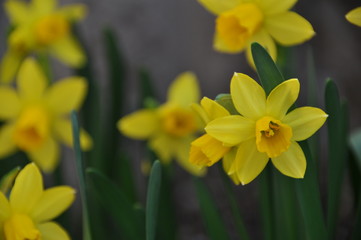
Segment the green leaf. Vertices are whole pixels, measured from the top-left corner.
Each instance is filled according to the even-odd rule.
[[[310,106],[318,106],[319,98],[318,100],[319,94],[319,88],[317,83],[317,79],[315,62],[313,52],[311,47],[310,46],[307,50],[307,100],[307,104]],[[320,141],[320,137],[318,132],[315,133],[315,134],[311,136],[308,140],[313,158],[316,159],[319,157]],[[317,164],[317,168],[319,168],[318,162]]]
[[[274,199],[272,191],[273,180],[272,175],[272,170],[270,165],[268,164],[262,172],[259,177],[259,181],[260,185],[259,187],[260,191],[260,196],[259,200],[260,202],[262,222],[263,231],[263,240],[270,240],[275,239],[275,225],[273,220],[274,212],[277,211],[273,208],[274,204]]]
[[[155,93],[150,74],[148,70],[144,68],[141,68],[139,72],[140,84],[141,88],[140,95],[140,107],[143,108],[152,108],[157,107],[158,103],[155,100]]]
[[[235,107],[233,103],[232,98],[230,94],[220,94],[216,96],[215,101],[228,110],[231,114],[235,115],[239,115],[239,114]]]
[[[214,240],[221,240],[219,239],[225,240],[230,239],[225,228],[224,224],[218,211],[218,209],[214,201],[207,188],[203,182],[200,178],[195,178],[194,176],[194,181],[200,208],[203,221],[205,225],[208,235],[209,239]]]
[[[262,212],[264,221],[263,223],[265,231],[265,238],[270,239],[295,239],[297,236],[297,207],[295,199],[296,199],[292,180],[288,179],[274,170],[273,173],[265,173],[264,175],[270,174],[272,177],[263,176],[261,180],[261,191],[267,191],[260,194],[264,196],[272,189],[271,195],[272,201],[267,202],[261,201],[262,208],[266,212]],[[285,80],[278,68],[266,50],[262,46],[257,43],[252,43],[252,53],[261,83],[267,95],[271,92],[273,88],[274,88]],[[268,181],[264,180],[268,177]]]
[[[83,240],[91,240],[92,238],[91,234],[89,214],[88,201],[86,189],[86,183],[84,171],[84,164],[82,156],[82,154],[80,146],[79,127],[78,122],[77,115],[75,111],[73,111],[71,115],[72,126],[74,147],[76,163],[77,173],[79,184],[81,200],[82,204],[83,220]]]
[[[141,219],[138,215],[139,207],[134,206],[130,200],[122,190],[118,187],[110,180],[105,176],[97,170],[93,168],[88,168],[86,171],[90,183],[90,191],[94,192],[98,200],[111,216],[114,218],[115,222],[120,229],[121,234],[125,239],[129,239],[140,240],[144,239],[144,229],[143,224],[144,220],[140,221]]]
[[[323,215],[319,187],[316,165],[309,149],[307,141],[304,141],[299,143],[303,151],[308,162],[307,169],[305,174],[304,179],[296,180],[296,191],[300,206],[304,224],[306,229],[306,235],[309,240],[317,240],[326,239],[327,235],[326,228]]]
[[[350,146],[356,158],[357,162],[357,167],[359,172],[361,172],[361,128],[356,130],[351,134],[349,142],[350,142]]]
[[[156,232],[158,210],[159,200],[159,196],[161,184],[161,167],[160,163],[157,159],[153,165],[151,171],[149,179],[147,195],[146,212],[146,240],[155,240]]]
[[[177,228],[176,230],[177,224],[174,210],[176,207],[175,202],[173,198],[174,185],[173,184],[173,171],[174,169],[172,164],[168,164],[164,165],[161,165],[162,169],[162,182],[160,192],[160,197],[159,202],[160,206],[162,206],[159,210],[158,216],[157,239],[173,240],[177,239]]]
[[[0,180],[0,191],[6,195],[12,187],[14,183],[14,181],[21,168],[20,167],[16,167],[2,177]]]
[[[329,79],[326,84],[325,95],[326,111],[329,116],[327,121],[329,153],[328,156],[328,200],[327,217],[329,240],[334,238],[337,222],[339,205],[340,203],[341,187],[344,174],[346,160],[347,158],[347,134],[346,136],[347,129],[346,116],[341,104],[337,88],[334,82]]]
[[[247,230],[243,222],[243,221],[240,210],[238,206],[236,198],[233,190],[231,181],[229,177],[225,172],[221,164],[218,164],[218,168],[221,175],[224,187],[226,191],[227,198],[229,202],[231,209],[232,214],[236,228],[238,232],[239,239],[245,240],[249,240],[250,238],[248,234]]]
[[[283,76],[272,59],[268,53],[260,44],[256,43],[252,43],[251,50],[252,48],[252,53],[257,72],[263,87],[267,96],[271,91],[272,89],[281,83],[285,80]]]

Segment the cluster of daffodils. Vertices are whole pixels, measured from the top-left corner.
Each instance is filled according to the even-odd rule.
[[[251,51],[251,43],[257,42],[267,49],[272,58],[276,61],[277,51],[275,41],[280,45],[289,46],[300,44],[311,38],[315,34],[311,24],[300,15],[290,10],[298,0],[224,0],[220,1],[216,0],[198,0],[206,9],[217,16],[215,24],[214,48],[218,51],[226,53],[238,53],[245,50],[247,58],[250,64],[253,65],[253,61]]]
[[[56,0],[33,0],[29,2],[18,0],[8,0],[5,4],[5,10],[9,17],[12,28],[7,39],[8,43],[8,49],[0,64],[0,82],[8,83],[12,80],[24,58],[30,54],[49,54],[54,56],[64,63],[71,66],[78,67],[82,65],[86,59],[82,49],[79,44],[71,34],[72,22],[82,19],[85,15],[85,6],[81,4],[75,4],[58,8]]]
[[[30,159],[37,164],[43,170],[47,172],[53,171],[57,164],[59,159],[59,141],[71,147],[73,142],[71,123],[69,117],[69,113],[73,110],[78,110],[83,102],[87,86],[86,81],[80,77],[71,77],[60,80],[48,87],[48,83],[42,71],[34,59],[29,58],[24,61],[19,70],[16,81],[17,89],[9,86],[0,86],[0,120],[5,120],[4,124],[0,128],[0,158],[3,158],[19,150],[25,152]],[[84,150],[90,149],[92,145],[92,141],[89,135],[83,129],[81,132],[81,143]]]
[[[60,186],[51,188],[44,190],[43,185],[43,180],[40,172],[35,164],[29,164],[16,176],[15,183],[7,200],[5,193],[0,191],[0,239],[9,240],[55,240],[53,239],[69,240],[70,238],[67,233],[62,227],[52,220],[57,217],[67,209],[73,203],[75,196],[75,190],[67,186]]]
[[[236,183],[247,184],[257,177],[265,167],[270,159],[275,167],[283,174],[295,178],[303,178],[306,170],[306,160],[303,152],[297,141],[305,140],[315,133],[324,123],[328,115],[320,109],[312,107],[300,107],[289,112],[290,107],[294,104],[298,96],[300,87],[298,79],[290,79],[275,87],[267,97],[261,85],[245,74],[235,73],[231,81],[230,93],[234,106],[240,115],[230,115],[223,107],[209,99],[202,99],[201,108],[198,112],[205,112],[203,119],[207,119],[205,128],[206,134],[194,141],[190,153],[190,162],[200,166],[211,166],[223,157],[223,165],[225,170]]]
[[[200,95],[196,76],[189,71],[178,76],[171,85],[168,91],[168,97],[167,102],[154,109],[143,109],[126,116],[119,120],[118,125],[120,132],[129,137],[140,140],[148,140],[150,146],[155,152],[160,160],[165,164],[169,163],[172,159],[176,159],[181,166],[192,174],[199,175],[204,175],[204,169],[198,167],[192,164],[188,161],[191,142],[196,138],[196,134],[200,129],[201,125],[196,114],[191,108],[191,104],[199,101]]]

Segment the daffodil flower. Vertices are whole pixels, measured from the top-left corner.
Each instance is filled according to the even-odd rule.
[[[345,16],[348,21],[360,27],[361,27],[361,7],[357,7],[359,8],[356,8],[347,13],[346,16]]]
[[[4,194],[0,191],[0,239],[11,240],[29,239],[30,240],[51,240],[55,239],[70,240],[70,238],[66,231],[59,225],[51,220],[57,217],[68,208],[73,203],[75,196],[75,190],[67,186],[61,186],[50,188],[46,190],[43,189],[43,180],[40,172],[36,165],[32,163],[27,165],[20,172],[16,179],[8,200]]]
[[[253,65],[251,50],[251,43],[257,42],[267,49],[273,59],[276,60],[277,52],[275,41],[281,45],[290,46],[302,43],[312,37],[314,33],[312,26],[308,21],[298,14],[290,10],[298,0],[221,0],[198,0],[204,7],[217,16],[215,23],[215,27],[214,48],[218,51],[226,53],[238,53],[246,50],[246,55],[249,62]]]
[[[225,146],[237,148],[232,164],[228,173],[232,174],[236,173],[239,180],[242,184],[246,184],[250,182],[260,174],[270,159],[275,167],[283,174],[295,178],[303,178],[306,168],[306,160],[303,152],[297,141],[305,140],[315,133],[324,123],[328,115],[320,109],[312,107],[301,107],[288,112],[289,109],[294,103],[298,97],[300,85],[298,79],[291,79],[286,81],[275,87],[267,97],[262,87],[254,80],[245,74],[235,73],[231,81],[231,96],[236,109],[241,115],[234,115],[218,118],[208,123],[205,129],[209,135],[222,142]]]
[[[85,60],[85,56],[82,49],[71,33],[71,26],[72,22],[82,19],[85,15],[85,6],[81,4],[75,4],[57,8],[57,0],[32,0],[28,3],[20,0],[7,0],[5,3],[5,9],[10,19],[10,23],[14,28],[11,32],[8,38],[8,49],[4,56],[0,65],[0,82],[10,82],[13,78],[21,63],[26,56],[32,53],[49,54],[54,56],[64,63],[71,66],[76,67],[81,66]]]
[[[140,140],[149,140],[149,145],[155,152],[163,164],[168,164],[174,157],[182,167],[191,173],[196,175],[200,175],[204,174],[204,170],[192,164],[188,160],[189,156],[190,144],[195,138],[195,134],[199,130],[199,126],[197,116],[192,110],[190,105],[199,101],[199,88],[196,77],[193,73],[187,72],[178,76],[171,85],[168,91],[168,101],[155,109],[143,109],[135,112],[120,119],[117,125],[118,129],[125,135],[132,138]]]
[[[24,151],[32,161],[34,161],[43,171],[50,172],[56,167],[59,157],[59,141],[71,147],[73,142],[70,118],[68,118],[70,111],[79,109],[83,101],[86,91],[87,85],[85,80],[80,77],[71,77],[58,81],[47,89],[47,82],[44,75],[35,60],[28,58],[24,62],[20,68],[17,79],[17,91],[11,87],[5,86],[0,86],[0,120],[6,120],[0,130],[0,158],[4,158],[18,150]],[[90,149],[92,144],[90,136],[83,130],[80,131],[81,143],[84,150]]]
[[[209,167],[213,165],[223,158],[222,164],[225,171],[229,172],[232,163],[234,158],[235,148],[226,146],[220,141],[206,133],[205,133],[191,143],[191,147],[189,159],[190,162],[200,167]],[[223,117],[230,116],[230,113],[222,106],[216,102],[206,97],[204,97],[201,101],[200,105],[197,104],[193,104],[192,107],[198,114],[202,120],[205,125],[211,121]],[[236,174],[230,174],[231,179],[238,185],[240,183],[238,179]]]

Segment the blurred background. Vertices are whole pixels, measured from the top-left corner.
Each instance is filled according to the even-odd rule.
[[[63,0],[60,4],[66,4],[82,2],[88,6],[88,17],[77,25],[80,35],[89,51],[94,78],[101,88],[101,106],[106,110],[110,87],[106,64],[103,32],[107,27],[115,32],[125,65],[126,75],[126,88],[123,106],[123,114],[127,114],[139,108],[139,73],[140,69],[146,69],[150,74],[157,98],[161,102],[165,101],[167,88],[177,75],[185,71],[192,71],[198,76],[203,95],[214,99],[218,93],[228,93],[230,80],[234,72],[242,72],[257,78],[255,73],[246,63],[244,54],[228,55],[215,52],[212,47],[215,17],[207,11],[195,0],[101,0],[75,1]],[[360,96],[361,82],[361,29],[347,22],[344,16],[350,10],[361,5],[359,0],[300,0],[293,9],[310,21],[316,32],[316,36],[306,43],[292,49],[293,70],[288,73],[289,77],[299,78],[301,85],[301,98],[298,105],[305,105],[307,96],[307,68],[309,61],[309,52],[313,53],[318,86],[317,91],[319,107],[323,107],[324,84],[327,77],[331,77],[337,83],[341,95],[349,102],[350,121],[351,131],[361,126]],[[176,165],[175,174],[172,190],[169,194],[176,202],[175,211],[179,239],[203,240],[207,239],[199,213],[199,209],[191,177]],[[261,239],[262,236],[257,201],[258,197],[257,180],[248,185],[235,187],[240,208],[246,225],[250,231],[252,239]],[[145,154],[137,150],[143,145],[131,140],[125,140],[127,148],[127,153],[133,161],[133,168],[138,188],[138,195],[144,202],[146,181],[140,170],[141,160]],[[212,167],[206,177],[206,181],[219,206],[224,219],[230,218],[230,210],[224,200],[224,192],[217,167]],[[342,240],[346,234],[345,230],[350,224],[351,198],[347,197],[348,185],[346,180],[345,193],[341,210],[341,221],[338,233]],[[7,47],[5,38],[8,26],[8,21],[2,6],[0,12],[0,57]],[[72,169],[72,150],[66,150],[69,157],[63,162],[61,167],[68,170],[69,185],[76,186],[75,173]],[[54,61],[57,79],[72,74],[67,68]],[[75,221],[72,232],[79,227],[80,221]],[[230,220],[228,227],[231,232],[236,232]],[[327,179],[321,175],[321,186]],[[0,5],[3,6],[4,0],[0,0]]]

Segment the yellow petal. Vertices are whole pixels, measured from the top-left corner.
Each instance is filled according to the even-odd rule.
[[[69,114],[72,110],[78,110],[83,102],[87,91],[87,83],[85,79],[81,77],[68,77],[70,78],[63,79],[57,82],[51,86],[45,94],[45,98],[50,111],[57,115]]]
[[[151,149],[155,152],[160,161],[164,164],[169,164],[172,159],[175,155],[175,147],[177,143],[178,142],[174,139],[163,133],[159,134],[158,134],[150,139],[149,145]]]
[[[179,141],[176,142],[178,143],[174,146],[176,159],[179,165],[192,175],[199,176],[204,176],[206,172],[206,169],[193,164],[189,161],[189,155],[191,143],[194,139],[193,137],[188,137],[190,138],[185,138]]]
[[[38,165],[44,172],[48,172],[48,173],[52,172],[57,165],[58,164],[59,156],[59,147],[55,140],[50,137],[42,144],[42,146],[41,147],[28,153],[30,159]]]
[[[66,231],[59,225],[57,223],[53,222],[48,222],[44,223],[37,225],[38,230],[42,233],[41,234],[42,239],[47,240],[70,240],[70,238]]]
[[[217,0],[198,0],[200,4],[204,6],[207,10],[216,15],[218,15],[223,12],[227,11],[235,7],[243,2],[243,0],[221,0],[223,1]]]
[[[21,103],[17,94],[12,88],[8,87],[1,87],[0,85],[0,119],[5,120],[13,118],[16,118],[20,112],[21,108]]]
[[[290,9],[296,4],[297,0],[281,0],[283,1],[275,0],[255,0],[262,9],[265,15],[272,15],[281,13],[286,11]]]
[[[306,159],[302,150],[300,146],[296,142],[292,142],[288,150],[280,155],[280,156],[271,159],[275,167],[282,173],[287,176],[295,178],[303,178],[305,173],[306,167]]]
[[[83,51],[83,50],[79,44],[73,37],[69,36],[59,40],[50,47],[50,52],[54,55],[62,62],[65,64],[69,65],[72,67],[80,67],[85,63],[86,59],[85,55]]]
[[[231,94],[234,105],[238,112],[245,117],[257,120],[260,116],[264,115],[266,108],[266,96],[264,91],[262,87],[254,80],[250,77],[244,74],[240,73],[235,73],[231,81]]]
[[[120,119],[117,124],[117,127],[120,132],[125,135],[132,138],[142,140],[147,139],[157,131],[159,130],[160,120],[154,110],[144,109],[145,110],[140,110],[126,116]]]
[[[57,3],[57,1],[55,0],[32,0],[31,4],[32,10],[32,11],[36,12],[37,15],[45,15],[50,13],[54,11],[52,10],[55,10]]]
[[[168,90],[168,102],[170,102],[178,104],[181,106],[185,107],[189,107],[192,103],[198,102],[200,97],[200,93],[196,75],[194,73],[190,72],[185,72],[176,77],[176,78],[171,85]]]
[[[37,203],[41,197],[43,193],[43,181],[42,176],[37,166],[33,163],[32,163],[25,166],[23,170],[21,170],[15,181],[13,188],[10,195],[10,203],[13,210],[18,213],[22,213],[26,214],[30,213],[33,208]]]
[[[222,118],[218,118],[212,121],[207,125],[205,129],[208,134],[216,139],[220,141],[226,146],[234,146],[238,144],[251,138],[255,137],[255,123],[253,120],[240,116],[233,115],[231,116],[227,116]]]
[[[70,120],[66,119],[59,119],[61,120],[57,120],[54,124],[54,133],[56,138],[70,147],[73,148],[73,139],[72,126]],[[93,144],[92,142],[92,138],[90,136],[84,129],[80,129],[80,142],[82,150],[86,151],[91,149]]]
[[[14,124],[6,124],[0,127],[0,147],[1,145],[0,152],[0,158],[6,157],[16,151],[16,146],[13,140],[13,134],[15,126]]]
[[[0,223],[8,218],[10,214],[10,206],[8,201],[4,194],[0,191]]]
[[[65,16],[65,18],[70,20],[73,21],[80,20],[84,18],[86,14],[87,10],[86,5],[82,4],[73,4],[71,5],[62,7],[58,12],[64,16]]]
[[[67,209],[68,209],[73,202],[75,198],[75,191],[73,188],[66,186],[58,186],[45,190],[38,202],[34,207],[30,215],[35,222],[45,222],[57,217]]]
[[[200,122],[198,125],[200,126],[204,126],[205,125],[210,121],[208,115],[204,109],[198,104],[197,103],[193,103],[192,105],[191,103],[191,108],[196,114],[199,118]]]
[[[19,96],[23,99],[29,101],[38,100],[43,97],[44,91],[47,85],[47,81],[45,76],[38,63],[32,58],[28,58],[24,60],[24,61],[19,70],[17,81]]]
[[[235,160],[235,167],[236,173],[240,181],[243,185],[247,184],[256,178],[260,174],[267,164],[269,159],[265,153],[261,153],[257,150],[256,146],[255,139],[251,139],[241,144],[238,149]]]
[[[346,16],[345,16],[348,21],[360,27],[361,27],[361,7],[357,7],[359,8],[356,8],[347,13]]]
[[[256,42],[263,46],[267,51],[275,62],[277,58],[277,50],[276,45],[270,34],[265,31],[264,29],[260,29],[255,35],[253,35],[248,44],[246,51],[246,55],[248,63],[249,63],[254,69],[255,67],[252,55],[251,46],[252,43]]]
[[[206,97],[202,97],[204,98],[201,101],[201,105],[206,112],[209,120],[214,120],[214,119],[230,115],[228,111],[222,106],[213,100],[210,99]]]
[[[240,183],[240,182],[236,173],[235,172],[231,172],[231,168],[234,162],[236,156],[237,150],[237,148],[231,148],[231,150],[223,157],[222,164],[224,170],[228,175],[234,183],[234,184],[239,185]]]
[[[10,83],[14,78],[20,66],[22,59],[24,58],[23,55],[11,49],[6,52],[1,61],[0,66],[0,83]]]
[[[289,46],[299,44],[304,42],[308,40],[313,37],[315,33],[311,24],[304,18],[298,14],[294,12],[287,12],[270,17],[265,20],[265,28],[269,33],[276,41],[282,45]]]
[[[10,1],[6,1],[4,5],[6,12],[10,19],[11,23],[17,24],[22,23],[26,21],[29,13],[27,4],[25,2],[14,0]]]
[[[318,108],[310,107],[300,107],[302,108],[297,108],[286,115],[282,121],[288,125],[292,128],[293,134],[292,140],[297,141],[301,141],[306,139],[313,135],[324,123],[328,116],[325,112]]]
[[[266,107],[267,115],[269,115],[277,119],[282,119],[286,114],[288,110],[294,103],[298,97],[299,93],[300,87],[299,81],[296,79],[291,79],[281,83],[272,90],[267,99]]]

